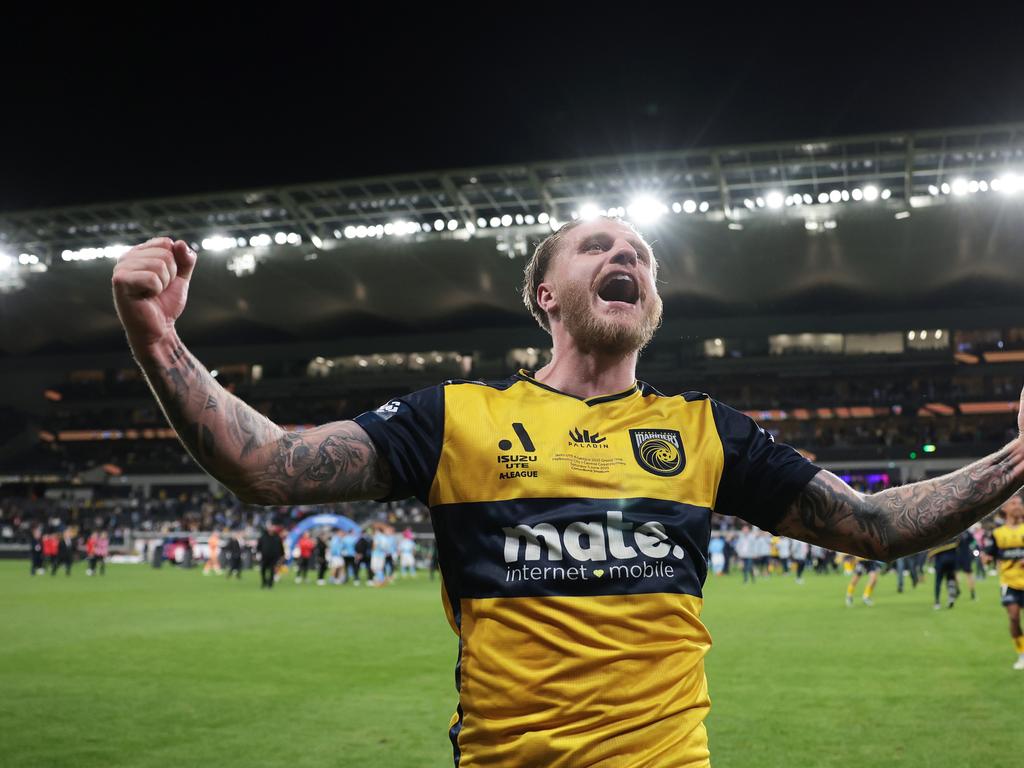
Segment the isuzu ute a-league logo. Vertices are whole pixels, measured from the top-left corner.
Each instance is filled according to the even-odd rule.
[[[685,466],[685,456],[680,434],[677,430],[649,429],[629,429],[631,443],[636,460],[643,469],[658,476],[668,477],[680,474]]]
[[[503,480],[534,478],[539,477],[539,471],[535,468],[538,458],[535,446],[523,423],[516,422],[512,424],[512,429],[524,453],[502,453],[497,456],[497,462],[500,468],[498,479]],[[509,438],[502,438],[498,443],[498,450],[505,452],[511,451],[515,445]]]

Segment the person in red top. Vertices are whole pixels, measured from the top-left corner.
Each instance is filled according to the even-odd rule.
[[[304,582],[311,563],[316,543],[307,531],[303,533],[298,543],[300,552],[298,572],[296,578],[296,584]]]
[[[86,542],[86,553],[88,561],[87,576],[91,576],[94,574],[96,565],[95,551],[98,535],[95,531],[91,533]]]
[[[59,548],[58,537],[52,533],[43,537],[43,556],[48,559],[51,569],[51,576],[56,573],[59,563],[58,558]]]

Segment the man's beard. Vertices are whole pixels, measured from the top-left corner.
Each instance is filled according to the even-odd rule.
[[[661,323],[663,305],[660,297],[656,292],[646,296],[641,321],[636,323],[631,317],[625,322],[596,314],[591,303],[592,286],[577,283],[564,286],[561,297],[560,316],[567,330],[583,353],[596,352],[623,355],[642,350],[650,342]]]

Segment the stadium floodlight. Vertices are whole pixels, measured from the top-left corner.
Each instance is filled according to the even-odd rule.
[[[744,200],[744,206],[751,210],[755,208],[755,204],[753,201],[748,198],[747,198],[745,199]]]
[[[671,208],[674,213],[678,214],[682,212],[682,205],[678,202],[673,202]]]
[[[818,194],[818,201],[821,205],[829,202],[830,198],[829,193],[823,192]]]
[[[848,202],[850,199],[850,195],[849,191],[844,189],[840,192],[841,197],[842,202]]]
[[[500,217],[495,216],[490,219],[489,223],[490,227],[494,228],[501,226],[501,221]]]
[[[698,207],[696,202],[692,200],[686,200],[682,207],[683,211],[689,214],[695,213]]]
[[[514,220],[517,225],[521,225],[524,224],[524,218],[522,214],[515,214]],[[452,228],[449,223],[449,228]]]
[[[360,225],[355,228],[355,233],[356,237],[361,239],[367,237],[367,227],[363,225]]]
[[[987,192],[989,189],[989,185],[986,180],[982,180],[978,182],[978,187],[979,191],[983,192]]]
[[[630,219],[639,224],[643,224],[652,223],[662,216],[668,210],[666,205],[650,195],[641,195],[633,200],[626,209]]]
[[[928,185],[928,192],[933,196],[939,195],[940,191],[938,187],[934,185]]]
[[[817,221],[811,220],[807,220],[805,223],[805,229],[809,231],[816,231],[819,229],[819,225]]]
[[[549,222],[549,216],[546,212],[542,212],[538,215],[537,220],[539,224],[544,224]]]
[[[942,193],[947,195],[951,193],[951,188],[949,183],[945,182],[941,185],[940,189]]]
[[[833,230],[837,228],[837,222],[834,220],[827,220],[822,223],[825,230]]]
[[[907,336],[909,341],[915,341],[916,337],[916,332],[912,331],[910,331]]]
[[[854,201],[861,201],[864,197],[864,193],[860,188],[856,188],[852,191],[851,195]]]
[[[10,255],[6,253],[0,252],[0,271],[7,271],[13,268],[14,264],[14,259]]]
[[[279,245],[283,245],[287,243],[288,238],[288,234],[284,232],[279,232],[275,234],[274,239],[275,243]]]
[[[513,224],[513,219],[510,214],[506,214],[501,217],[501,225],[505,227],[509,227]]]
[[[533,225],[535,222],[535,218],[532,214],[528,214],[524,217],[524,221],[526,225]]]
[[[440,219],[436,219],[433,224],[434,230],[439,232],[443,230],[445,226],[444,220]]]
[[[447,228],[449,231],[453,231],[457,229],[459,225],[458,221],[453,219],[447,222]]]
[[[596,219],[600,215],[600,211],[599,207],[596,203],[587,201],[579,209],[579,218],[585,221]]]
[[[927,443],[922,446],[922,450],[926,453],[932,453],[936,452],[936,446],[931,443]]]
[[[863,190],[863,197],[865,201],[872,202],[879,198],[880,193],[878,188],[873,185],[866,185]]]
[[[968,183],[968,192],[973,194],[978,192],[979,188],[979,184],[977,180],[970,180]]]
[[[839,203],[842,199],[842,192],[839,190],[832,190],[829,194],[829,201],[833,203]]]
[[[315,248],[319,249],[323,249],[323,242],[321,238],[314,233],[310,238],[311,242]]]
[[[951,189],[953,194],[957,196],[964,196],[968,191],[968,183],[966,179],[958,178],[952,182]]]
[[[1005,194],[1014,194],[1021,190],[1024,186],[1024,182],[1016,173],[1009,172],[992,181],[992,188]]]
[[[396,233],[396,225],[390,222],[384,225],[384,235],[390,236]]]
[[[940,329],[941,330],[936,330],[935,335],[936,340],[941,340],[943,333],[944,332]]]
[[[803,196],[803,200],[804,204],[809,205],[813,204],[814,199],[811,194],[805,193]]]
[[[702,201],[698,208],[701,213],[707,213],[710,208],[710,204],[706,201]]]
[[[891,198],[892,193],[890,189],[886,188],[881,191],[880,196],[882,200],[887,200]]]
[[[471,222],[466,222],[466,228],[467,232],[471,235],[475,234],[477,227]]]
[[[237,243],[235,238],[220,235],[216,235],[208,238],[204,238],[201,242],[201,246],[203,250],[217,252],[237,248]]]
[[[477,220],[477,226],[480,228],[486,228],[488,224],[486,219],[483,217],[479,217]]]
[[[768,207],[774,209],[782,208],[784,199],[781,192],[774,190],[767,193],[765,197],[765,202]]]
[[[927,330],[923,330],[919,333],[921,341],[927,340],[928,336],[928,334]]]
[[[765,202],[764,198],[759,196],[755,200],[757,207],[761,207],[761,208],[765,207]]]
[[[357,228],[352,225],[347,225],[344,230],[344,235],[347,239],[351,239],[356,237]]]

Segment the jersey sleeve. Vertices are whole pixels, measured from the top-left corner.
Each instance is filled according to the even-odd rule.
[[[1001,550],[998,544],[994,533],[990,533],[986,535],[985,544],[985,551],[988,556],[998,559],[1001,558]]]
[[[776,443],[773,437],[748,416],[712,399],[711,406],[723,449],[724,463],[714,511],[720,514],[737,516],[764,530],[776,533],[776,527],[787,507],[820,469],[788,445]]]
[[[355,417],[354,421],[367,432],[381,457],[389,463],[392,484],[390,493],[377,501],[394,501],[414,496],[426,504],[440,458],[444,428],[444,390],[442,384],[391,400],[375,410],[366,412]]]

